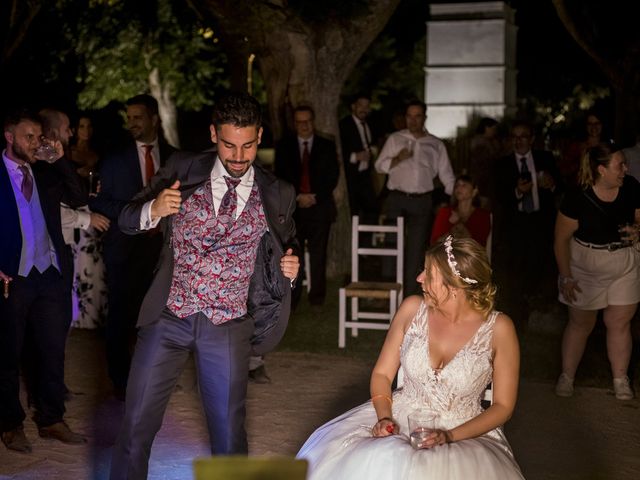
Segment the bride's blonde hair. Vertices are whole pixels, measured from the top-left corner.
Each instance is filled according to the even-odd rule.
[[[425,257],[425,265],[427,276],[434,265],[442,275],[444,284],[447,289],[456,288],[463,291],[472,307],[477,311],[486,316],[494,309],[497,288],[492,280],[492,270],[484,247],[480,246],[476,241],[470,238],[451,238],[451,253],[456,263],[455,268],[460,275],[456,274],[450,264],[450,259],[445,247],[446,240],[440,241],[428,250]],[[437,307],[438,301],[427,288],[426,294]],[[475,279],[475,283],[468,282]]]

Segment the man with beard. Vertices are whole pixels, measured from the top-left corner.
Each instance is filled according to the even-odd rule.
[[[161,262],[141,308],[138,324],[140,328],[127,390],[125,417],[113,454],[110,479],[146,479],[151,445],[160,427],[166,406],[190,352],[195,356],[200,391],[213,455],[246,454],[245,405],[250,354],[261,355],[274,347],[283,335],[290,311],[291,286],[298,273],[298,258],[292,254],[295,247],[295,226],[292,217],[296,202],[294,189],[254,163],[262,134],[260,105],[252,96],[242,94],[229,94],[216,103],[210,128],[212,142],[217,143],[217,151],[210,150],[197,154],[182,152],[174,155],[148,186],[124,208],[119,218],[120,227],[129,234],[139,234],[161,223],[165,236]]]
[[[60,201],[75,207],[87,203],[87,195],[80,179],[67,159],[63,157],[63,148],[60,141],[55,142],[55,156],[40,162],[41,128],[40,119],[22,110],[7,117],[4,124],[4,135],[7,145],[0,163],[0,222],[3,230],[0,236],[0,278],[3,292],[0,296],[0,427],[2,441],[8,449],[27,453],[31,451],[31,444],[24,434],[23,423],[26,416],[19,399],[19,372],[22,350],[25,343],[33,345],[30,374],[31,395],[35,412],[34,417],[40,436],[73,444],[86,443],[83,437],[71,431],[64,421],[64,350],[69,326],[70,278],[72,274],[72,260],[63,242],[60,214]]]
[[[103,240],[108,292],[108,312],[106,326],[106,348],[108,372],[113,384],[116,398],[124,400],[131,357],[130,350],[135,340],[135,323],[143,297],[150,284],[154,267],[157,262],[162,243],[162,237],[157,230],[133,237],[123,234],[117,226],[118,215],[127,202],[147,185],[152,177],[175,149],[164,142],[159,134],[160,124],[157,101],[149,95],[139,95],[127,100],[127,125],[132,138],[123,148],[106,156],[99,170],[101,185],[100,194],[90,202],[91,209],[104,215],[112,222]]]

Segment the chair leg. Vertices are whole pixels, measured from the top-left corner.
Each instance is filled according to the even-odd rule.
[[[390,291],[389,302],[390,300],[390,322],[392,321],[394,317],[397,310],[397,299],[396,294],[394,291]]]
[[[346,292],[342,287],[339,291],[339,343],[339,348],[344,348],[346,341],[346,327],[345,325],[347,312],[346,311]]]
[[[359,312],[358,297],[353,297],[351,300],[351,319],[354,323],[358,321]],[[358,327],[352,327],[351,333],[353,338],[358,336]]]

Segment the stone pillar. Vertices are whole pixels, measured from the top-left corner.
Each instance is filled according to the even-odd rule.
[[[516,111],[516,38],[517,28],[514,22],[515,11],[503,2],[496,1],[430,5],[430,19],[427,23],[427,54],[425,72],[425,99],[427,106],[427,129],[435,135],[444,138],[456,137],[459,129],[467,126],[471,117],[488,116],[499,119]]]

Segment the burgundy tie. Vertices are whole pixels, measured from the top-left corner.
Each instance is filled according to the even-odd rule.
[[[155,172],[155,168],[152,153],[153,145],[142,145],[145,149],[145,153],[144,157],[145,161],[145,174],[146,178],[145,178],[147,185]]]
[[[219,221],[229,227],[232,225],[235,220],[235,216],[237,205],[237,196],[236,187],[240,184],[241,178],[235,178],[224,176],[228,189],[222,199],[218,212]]]
[[[21,165],[18,167],[22,173],[23,177],[21,185],[21,190],[26,200],[29,202],[31,199],[33,191],[33,178],[27,166],[25,165]]]
[[[304,194],[311,193],[310,168],[310,155],[308,147],[308,142],[304,140],[303,144],[302,163],[302,167],[299,188],[299,192]]]

